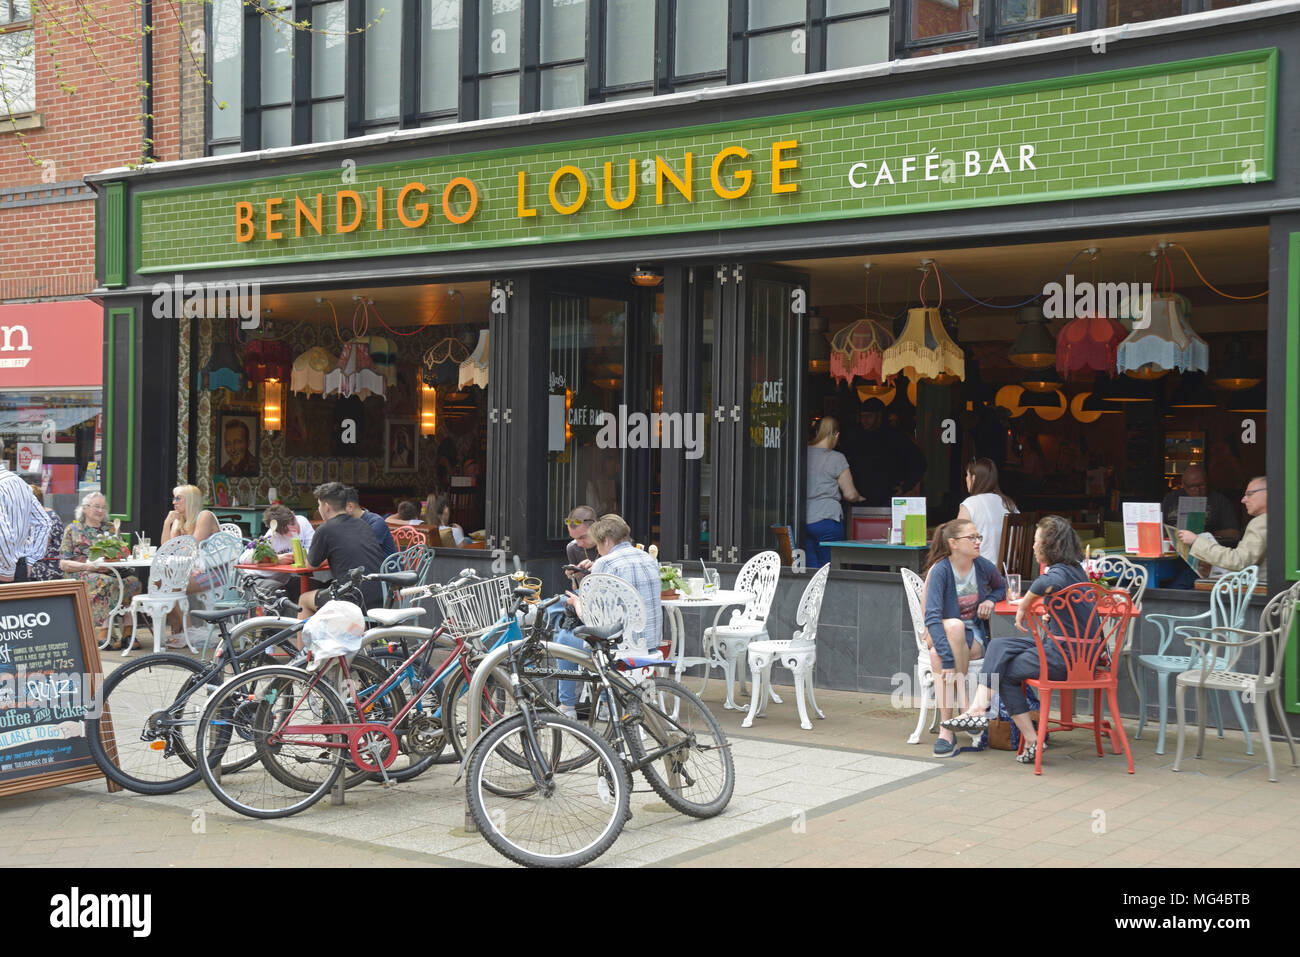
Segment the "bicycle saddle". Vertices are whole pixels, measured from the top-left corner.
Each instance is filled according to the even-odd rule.
[[[242,605],[236,607],[214,610],[190,610],[189,614],[191,618],[210,623],[220,622],[234,617],[248,614],[248,609]]]
[[[615,643],[621,639],[623,629],[621,625],[612,625],[604,627],[600,627],[589,625],[583,625],[574,630],[574,635],[582,638],[589,643],[593,644],[604,643]]]
[[[390,609],[371,609],[366,612],[366,616],[384,627],[392,627],[407,621],[421,617],[426,613],[427,609],[418,607]]]
[[[416,572],[404,571],[399,572],[381,573],[366,577],[372,580],[388,583],[400,587],[406,587],[415,585],[419,577]]]

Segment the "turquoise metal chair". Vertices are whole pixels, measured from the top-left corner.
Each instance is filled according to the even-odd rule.
[[[1137,656],[1140,668],[1151,671],[1156,677],[1160,717],[1156,754],[1164,754],[1168,713],[1168,686],[1170,677],[1200,666],[1198,654],[1177,656],[1166,654],[1175,636],[1190,626],[1197,632],[1219,628],[1243,628],[1246,610],[1258,580],[1258,569],[1252,566],[1240,572],[1227,574],[1217,580],[1210,594],[1210,609],[1202,614],[1189,616],[1150,614],[1144,618],[1160,631],[1161,638],[1156,654]],[[1246,739],[1246,753],[1251,756],[1254,752],[1239,694],[1230,694],[1229,698]],[[1147,719],[1146,679],[1144,671],[1139,686],[1139,725],[1135,737],[1140,739]],[[1225,736],[1219,695],[1217,691],[1210,699],[1213,705],[1219,737]],[[1220,662],[1211,666],[1219,669]]]
[[[406,549],[387,556],[380,565],[380,573],[388,573],[402,571],[416,572],[418,576],[417,584],[427,584],[434,556],[434,548],[422,545],[412,545]],[[389,598],[389,586],[384,582],[383,587],[385,607]],[[403,599],[397,607],[409,607],[408,603]]]
[[[234,566],[243,550],[244,544],[242,538],[230,532],[220,530],[198,544],[199,558],[196,565],[206,577],[208,588],[204,603],[209,610],[219,610],[243,605],[238,586],[238,574]],[[215,647],[213,639],[217,627],[209,623],[203,651]]]

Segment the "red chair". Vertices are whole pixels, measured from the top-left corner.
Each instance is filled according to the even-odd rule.
[[[882,539],[888,539],[890,533],[891,519],[887,517],[881,518],[872,516],[868,517],[854,516],[852,520],[852,540],[859,541],[874,541]]]
[[[426,534],[416,527],[408,525],[391,528],[391,533],[399,551],[404,551],[413,545],[426,545]]]
[[[1137,613],[1131,597],[1121,589],[1110,590],[1091,582],[1073,584],[1051,595],[1036,599],[1025,614],[1038,649],[1041,670],[1039,678],[1026,680],[1024,685],[1036,688],[1041,699],[1034,773],[1042,773],[1043,746],[1048,732],[1090,728],[1094,733],[1098,755],[1103,755],[1102,734],[1107,733],[1114,743],[1116,735],[1128,760],[1128,773],[1134,773],[1133,761],[1119,713],[1117,694],[1118,671],[1111,664],[1120,661],[1130,618]],[[1066,679],[1059,681],[1049,679],[1045,646],[1057,649],[1066,665]],[[1082,720],[1073,714],[1073,694],[1077,691],[1093,692],[1092,720]],[[1052,693],[1061,692],[1061,718],[1050,719]],[[1112,722],[1102,719],[1101,702],[1105,692]],[[1114,641],[1113,659],[1106,648]]]

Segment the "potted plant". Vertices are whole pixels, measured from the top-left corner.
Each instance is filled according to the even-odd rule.
[[[89,546],[88,553],[91,560],[100,559],[107,561],[116,561],[128,557],[130,553],[130,547],[127,541],[117,535],[105,535],[94,542]]]
[[[278,555],[266,539],[259,539],[255,545],[253,551],[252,562],[256,564],[274,564],[278,563]]]
[[[671,565],[660,565],[661,589],[661,600],[671,600],[676,598],[679,592],[686,593],[688,589],[678,567]]]

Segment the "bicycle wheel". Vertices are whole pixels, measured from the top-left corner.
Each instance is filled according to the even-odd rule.
[[[86,726],[89,750],[105,776],[127,789],[144,794],[170,794],[197,783],[200,775],[194,751],[194,732],[209,697],[225,678],[188,656],[164,653],[142,657],[113,671],[102,684],[102,708],[95,717],[87,717]],[[114,755],[111,759],[100,732],[108,733],[114,743]],[[211,674],[210,682],[198,686]]]
[[[231,680],[209,701],[199,722],[197,741],[201,775],[213,794],[226,806],[242,814],[263,819],[288,816],[313,805],[335,784],[345,765],[347,735],[341,732],[310,732],[294,730],[309,725],[350,723],[348,710],[332,687],[309,672],[285,666],[269,666],[250,670]],[[213,769],[232,742],[237,740],[250,743],[260,760],[236,774],[219,774]]]
[[[528,745],[524,714],[494,724],[474,752],[468,765],[466,785],[468,805],[480,832],[494,849],[512,861],[532,867],[577,867],[595,860],[615,842],[627,818],[630,786],[624,765],[602,738],[578,722],[548,713],[535,713],[532,719],[539,748]],[[504,797],[492,792],[505,783],[518,797]],[[513,753],[526,753],[531,759],[520,769]],[[574,771],[558,770],[565,764],[577,765]]]
[[[467,745],[469,706],[468,688],[469,682],[462,669],[457,668],[448,675],[442,686],[441,698],[443,727],[456,755],[458,761],[463,761]],[[518,712],[516,700],[508,681],[503,672],[495,672],[487,678],[480,701],[480,733],[485,732],[489,726]]]
[[[654,790],[670,807],[692,817],[709,818],[721,813],[729,802],[735,783],[734,764],[725,735],[715,718],[701,700],[675,680],[655,678],[655,691],[649,703],[637,698],[642,716],[625,727],[629,750],[638,764],[650,753],[670,746],[674,749],[639,769]]]
[[[413,752],[417,749],[411,742],[411,736],[415,735],[420,747],[431,756],[430,764],[451,764],[460,762],[453,749],[447,749],[447,741],[439,712],[440,696],[436,687],[430,689],[419,704],[414,708],[403,723],[404,745]],[[417,661],[400,684],[404,695],[409,699],[429,675],[429,667]],[[398,670],[405,664],[406,656],[385,652],[372,652],[366,656],[390,674]],[[437,729],[432,726],[436,721]]]
[[[420,725],[419,732],[423,745],[434,750],[427,753],[421,753],[410,749],[403,729],[414,724],[417,713],[413,710],[403,719],[403,725],[395,729],[401,743],[401,752],[385,770],[390,780],[401,782],[414,778],[434,764],[446,745],[440,722],[430,716],[430,721],[436,726]],[[357,655],[349,665],[349,673],[356,686],[359,697],[364,703],[390,675],[391,671],[368,656]],[[408,699],[401,680],[381,696],[367,705],[366,721],[389,724],[405,705]],[[377,772],[355,771],[349,762],[349,776],[344,785],[349,787],[366,780],[382,782],[384,776]],[[355,706],[350,693],[345,696],[349,712],[355,715]]]

